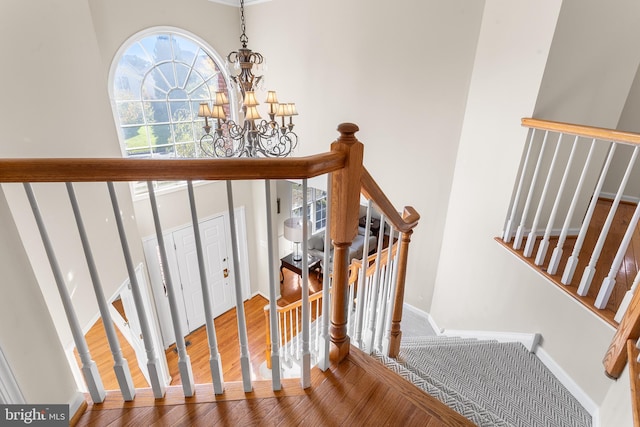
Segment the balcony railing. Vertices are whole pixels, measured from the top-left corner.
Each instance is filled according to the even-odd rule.
[[[640,134],[587,126],[524,118],[521,123],[529,130],[502,235],[498,241],[618,330],[604,358],[604,364],[607,375],[618,378],[633,351],[627,352],[628,340],[635,344],[640,336],[640,294],[637,290],[640,279],[640,230],[637,223],[640,218],[640,191],[637,174],[640,170],[637,160],[640,149]],[[638,384],[636,360],[632,360],[634,369],[632,384]]]

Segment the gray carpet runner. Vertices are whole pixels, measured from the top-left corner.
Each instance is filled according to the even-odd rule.
[[[563,426],[587,427],[592,425],[591,416],[541,362],[520,343],[499,343],[495,341],[441,337],[404,338],[397,361],[379,354],[374,356],[391,369],[424,391],[438,399],[479,426],[538,426],[542,427]]]

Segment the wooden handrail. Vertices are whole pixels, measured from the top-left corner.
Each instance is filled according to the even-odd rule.
[[[640,336],[640,292],[635,292],[628,307],[626,312],[619,325],[603,361],[607,375],[614,378],[618,378],[622,372],[627,362],[627,357],[626,344],[629,339],[637,340]]]
[[[334,151],[321,154],[296,158],[282,158],[198,159],[160,159],[81,158],[35,159],[30,158],[14,159],[0,159],[0,183],[45,182],[85,182],[171,180],[239,180],[262,179],[298,179],[309,178],[339,170],[345,166],[346,157],[343,153]]]
[[[581,125],[559,122],[529,118],[523,118],[521,121],[522,126],[526,127],[563,133],[608,141],[613,141],[631,144],[640,144],[640,134],[603,128]]]
[[[384,215],[388,222],[390,222],[396,230],[405,233],[416,227],[420,217],[419,213],[411,206],[404,207],[404,216],[401,216],[396,210],[385,194],[366,169],[364,167],[361,178],[362,192],[364,195],[375,203]]]
[[[632,403],[633,423],[634,427],[640,427],[640,363],[638,360],[639,351],[634,340],[627,340],[627,356],[630,364],[629,369],[630,383],[631,399]]]

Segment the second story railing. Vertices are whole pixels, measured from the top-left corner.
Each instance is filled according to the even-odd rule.
[[[604,358],[605,372],[612,377],[619,377],[629,358],[628,345],[640,344],[640,294],[637,290],[640,279],[640,231],[638,224],[640,217],[640,186],[637,179],[640,168],[637,159],[640,152],[640,134],[593,127],[534,119],[523,119],[522,123],[529,131],[502,236],[496,239],[616,329],[616,333]],[[633,384],[639,381],[637,371],[631,379]]]
[[[0,159],[0,183],[22,183],[33,213],[82,365],[82,373],[93,402],[103,402],[106,393],[95,363],[92,359],[59,260],[59,255],[49,234],[32,183],[60,183],[66,187],[108,342],[114,361],[114,368],[124,400],[134,400],[136,392],[127,363],[122,354],[110,314],[110,308],[100,282],[100,275],[92,251],[97,243],[88,235],[74,187],[74,183],[87,182],[104,183],[108,191],[114,219],[140,325],[150,384],[156,399],[165,395],[166,380],[161,373],[162,350],[152,340],[154,325],[150,322],[142,283],[138,281],[131,251],[132,242],[124,224],[114,182],[148,182],[149,198],[161,265],[168,266],[161,218],[164,211],[156,199],[153,181],[167,180],[186,181],[197,259],[209,352],[212,384],[215,394],[224,393],[224,382],[213,316],[212,302],[205,264],[201,230],[193,181],[226,181],[229,229],[236,230],[232,180],[263,180],[265,188],[265,219],[268,240],[269,272],[269,294],[272,378],[273,390],[281,389],[282,353],[276,303],[277,296],[272,212],[275,204],[269,181],[279,179],[302,179],[305,199],[307,179],[325,174],[329,176],[327,227],[327,239],[333,243],[333,254],[331,260],[327,251],[324,264],[327,271],[321,307],[316,307],[316,313],[328,313],[319,330],[318,358],[320,367],[325,370],[331,361],[338,364],[348,354],[350,342],[347,327],[349,304],[349,247],[358,229],[361,190],[383,216],[382,223],[390,226],[389,242],[399,241],[394,280],[384,281],[385,299],[394,303],[383,307],[389,320],[389,354],[399,347],[404,284],[410,236],[420,217],[410,206],[400,215],[362,165],[363,145],[354,136],[358,126],[343,123],[338,129],[341,136],[332,144],[330,152],[302,158],[260,159],[137,160],[131,159]],[[175,279],[167,268],[162,272],[169,306],[184,396],[194,395],[194,380],[177,299]],[[299,309],[301,369],[301,387],[309,387],[311,362],[310,343],[311,306],[308,285],[307,257],[303,256],[302,298]],[[239,348],[243,387],[246,393],[253,389],[240,274],[235,274],[234,292],[238,323]],[[238,236],[231,232],[231,245],[234,272],[240,270]],[[303,200],[302,216],[306,217],[307,201]],[[308,250],[306,236],[302,244],[305,255]],[[303,235],[308,236],[307,223],[303,222]]]

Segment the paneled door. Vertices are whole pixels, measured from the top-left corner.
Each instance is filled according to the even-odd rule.
[[[233,280],[227,249],[223,216],[200,223],[201,236],[208,283],[212,300],[213,316],[216,317],[235,306],[233,287]],[[205,314],[202,300],[203,296],[200,281],[199,269],[193,228],[190,227],[173,232],[173,239],[177,265],[182,291],[182,298],[184,305],[184,324],[187,334],[205,324]]]

